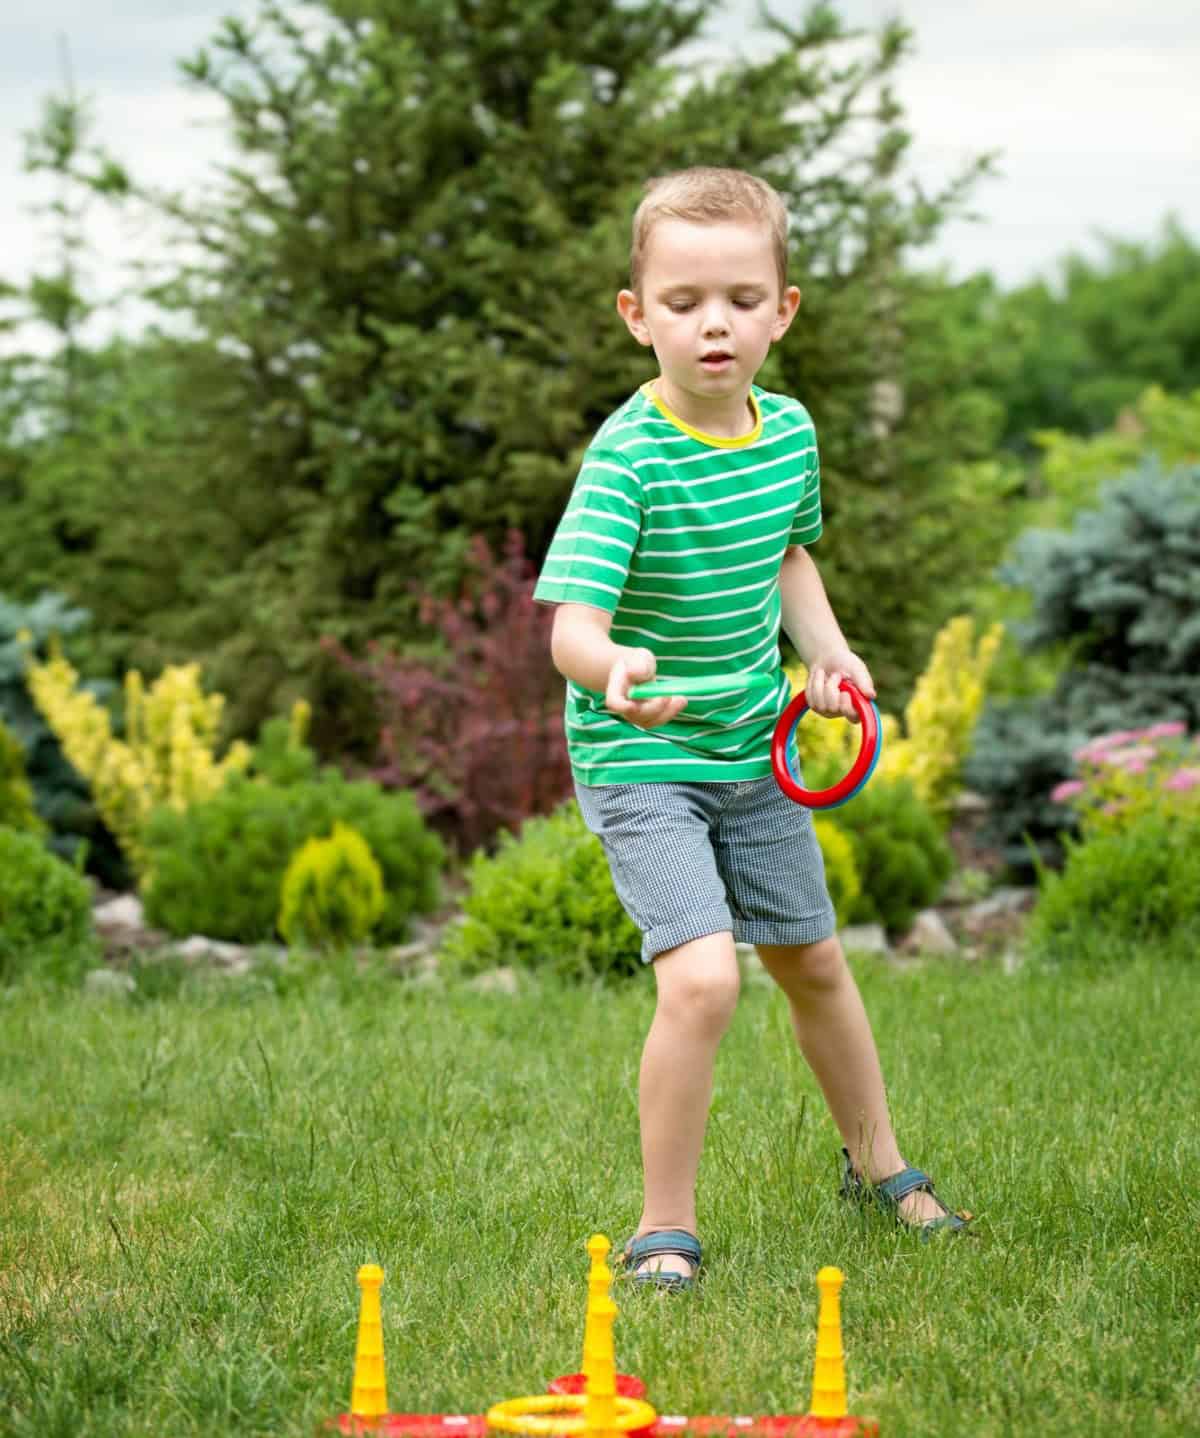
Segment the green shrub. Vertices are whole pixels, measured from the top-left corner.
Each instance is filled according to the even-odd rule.
[[[463,906],[465,919],[448,930],[442,943],[442,958],[463,972],[475,972],[500,965],[526,966],[573,978],[616,973],[628,974],[640,971],[640,934],[616,898],[601,843],[586,827],[573,799],[545,817],[527,819],[517,834],[503,833],[493,856],[478,851],[467,868],[468,891]]]
[[[339,820],[361,834],[382,871],[386,904],[375,937],[388,942],[405,938],[412,915],[430,911],[437,903],[444,848],[428,829],[408,793],[384,791],[370,781],[351,782],[329,769],[313,781],[282,786],[235,774],[216,796],[179,814],[165,808],[152,815],[143,833],[151,872],[142,893],[149,922],[177,936],[198,933],[244,943],[267,942],[275,935],[282,881],[291,856],[309,839],[325,836]]]
[[[0,717],[0,827],[38,834],[44,833],[44,826],[34,810],[32,790],[26,774],[23,748]]]
[[[264,722],[255,743],[250,768],[254,775],[280,787],[310,782],[318,777],[317,756],[304,740],[308,713],[294,710],[292,717],[276,716]]]
[[[9,982],[21,972],[55,963],[65,954],[79,954],[91,933],[91,887],[80,874],[50,852],[36,835],[0,827],[0,981]]]
[[[1200,941],[1200,820],[1195,815],[1183,816],[1149,812],[1121,831],[1099,835],[1082,843],[1068,841],[1066,862],[1061,874],[1043,872],[1040,896],[1026,932],[1029,954],[1042,959],[1065,959],[1103,952],[1118,956],[1134,946],[1155,940],[1173,946],[1180,941]]]
[[[828,816],[851,840],[861,891],[849,909],[851,923],[879,922],[892,935],[908,929],[917,911],[936,900],[953,869],[953,856],[939,824],[906,781],[884,782],[876,779],[849,803]]]
[[[823,856],[826,882],[835,911],[839,927],[847,924],[861,892],[861,881],[856,867],[853,843],[847,834],[829,817],[817,817],[814,824],[816,835]]]
[[[383,873],[362,836],[342,823],[335,823],[330,838],[308,840],[292,858],[283,880],[278,928],[287,944],[319,948],[347,948],[365,941],[384,913]]]

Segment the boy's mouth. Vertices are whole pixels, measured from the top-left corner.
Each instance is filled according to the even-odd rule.
[[[720,369],[733,363],[733,355],[726,351],[714,350],[701,355],[700,364],[707,369]]]

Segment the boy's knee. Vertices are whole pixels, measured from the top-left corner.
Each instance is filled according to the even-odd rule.
[[[707,1030],[722,1029],[729,1023],[737,1003],[740,985],[738,966],[731,943],[727,946],[704,946],[704,941],[697,941],[696,947],[687,944],[660,956],[655,960],[658,985],[658,1006],[671,1017]]]
[[[840,983],[846,971],[844,953],[838,936],[834,935],[812,944],[789,946],[757,946],[765,967],[778,979],[786,979],[816,988],[830,987]]]

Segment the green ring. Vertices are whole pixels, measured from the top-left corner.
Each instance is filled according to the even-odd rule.
[[[774,687],[776,680],[775,673],[760,672],[738,672],[712,676],[663,678],[632,686],[628,696],[634,700],[645,700],[663,697],[713,695],[735,690],[750,692]]]

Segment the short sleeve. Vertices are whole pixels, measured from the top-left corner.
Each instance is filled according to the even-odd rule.
[[[639,478],[618,455],[600,450],[589,450],[585,455],[570,498],[547,553],[534,592],[534,600],[547,603],[580,603],[614,613],[628,578],[630,562],[642,529],[643,497]]]
[[[811,436],[809,449],[805,457],[806,465],[803,478],[803,488],[794,517],[788,543],[793,546],[811,545],[820,538],[823,529],[820,487],[820,464],[815,431]]]

